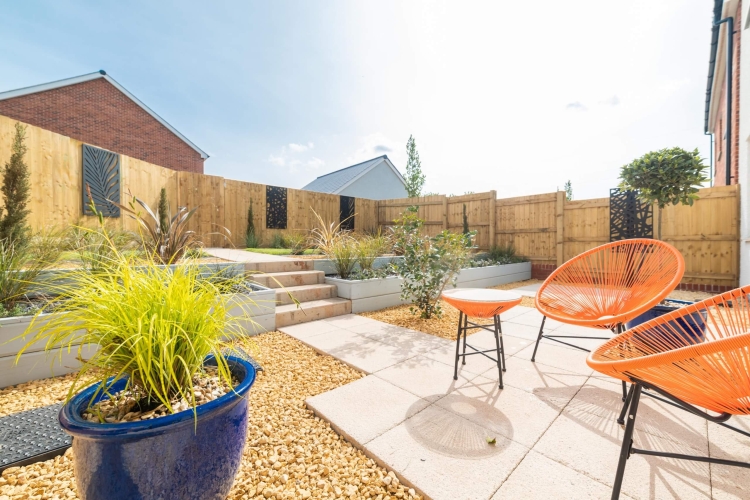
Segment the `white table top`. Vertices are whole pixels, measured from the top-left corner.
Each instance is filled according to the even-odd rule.
[[[522,298],[522,295],[516,292],[501,290],[470,288],[464,289],[453,289],[443,291],[442,295],[448,298],[465,301],[474,302],[486,302],[491,303],[516,301]]]

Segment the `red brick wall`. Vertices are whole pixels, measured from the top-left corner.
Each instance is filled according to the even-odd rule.
[[[86,82],[0,101],[0,114],[5,116],[79,140],[85,143],[175,170],[204,173],[204,160],[196,151],[102,77]]]
[[[734,27],[735,31],[732,69],[733,73],[732,92],[732,128],[731,177],[730,184],[738,184],[738,167],[739,134],[740,64],[740,37],[742,21],[741,16],[741,10],[742,2],[740,2],[734,15]],[[714,186],[721,186],[726,185],[726,161],[725,140],[724,136],[726,128],[726,89],[724,79],[725,75],[714,74],[715,81],[723,81],[722,85],[714,128]],[[721,49],[726,51],[726,45]]]

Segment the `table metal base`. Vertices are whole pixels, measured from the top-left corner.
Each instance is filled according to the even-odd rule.
[[[494,315],[492,324],[479,324],[468,321],[468,316],[460,311],[457,334],[456,353],[454,371],[454,380],[458,379],[457,373],[459,358],[462,358],[462,364],[466,365],[466,357],[479,354],[491,360],[497,364],[499,377],[499,388],[503,390],[503,373],[506,369],[501,325],[501,321],[499,315]],[[496,349],[482,350],[468,344],[466,340],[467,332],[473,329],[483,329],[493,333],[496,341]],[[496,358],[491,357],[487,353],[496,352]],[[461,352],[461,341],[463,333],[463,348]],[[474,352],[466,353],[467,347]]]

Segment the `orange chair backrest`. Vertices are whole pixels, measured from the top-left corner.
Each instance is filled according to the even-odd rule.
[[[636,317],[660,302],[679,284],[685,269],[684,259],[676,248],[664,242],[650,239],[629,239],[598,246],[575,257],[556,269],[545,281],[537,293],[535,300],[536,308],[548,317],[562,322],[601,328],[610,328]]]

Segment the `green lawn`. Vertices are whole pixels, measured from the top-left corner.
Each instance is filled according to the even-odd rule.
[[[291,250],[282,248],[247,248],[246,250],[250,252],[260,253],[274,255],[291,255]],[[316,249],[308,249],[303,252],[307,255],[311,255],[319,253]]]

